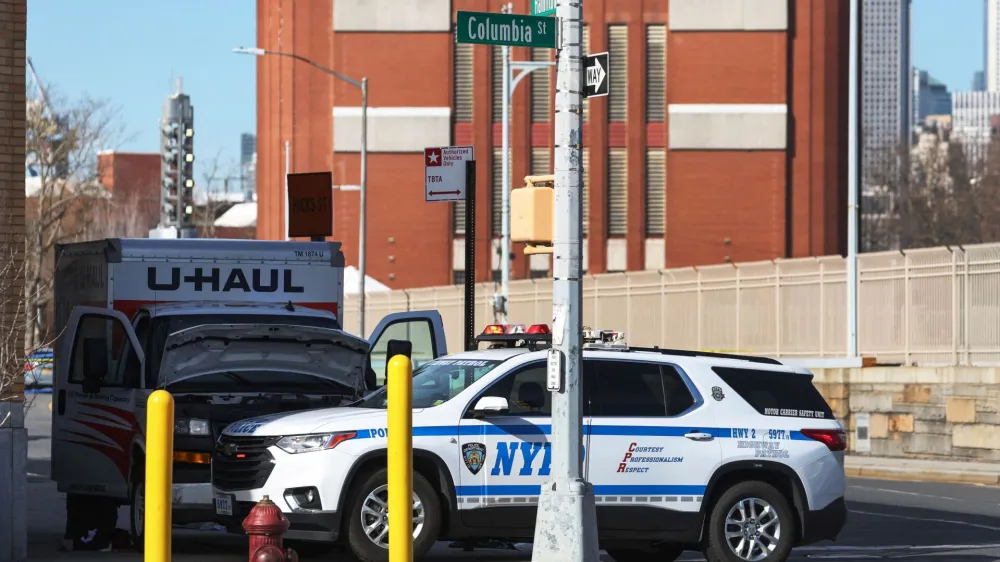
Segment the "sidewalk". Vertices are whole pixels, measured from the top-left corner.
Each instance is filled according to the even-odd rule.
[[[993,463],[970,461],[951,461],[871,457],[848,455],[845,460],[845,470],[848,477],[854,477],[932,482],[941,482],[992,485],[1000,485],[1000,463]]]

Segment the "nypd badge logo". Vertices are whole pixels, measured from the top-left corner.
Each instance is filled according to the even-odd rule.
[[[725,396],[721,387],[715,386],[712,389],[712,397],[717,401],[722,401],[725,397]]]
[[[464,463],[474,476],[481,470],[485,463],[486,453],[485,445],[480,443],[467,443],[462,446],[462,452]]]

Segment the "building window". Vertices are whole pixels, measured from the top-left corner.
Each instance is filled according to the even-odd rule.
[[[588,24],[584,23],[581,29],[581,41],[582,51],[585,55],[590,52],[590,30]],[[582,117],[584,121],[589,120],[589,99],[585,98],[583,100],[583,113]]]
[[[492,105],[492,122],[501,122],[502,112],[502,96],[503,74],[503,66],[502,47],[495,46],[490,48],[492,52],[491,69]]]
[[[646,114],[648,122],[663,123],[665,119],[666,101],[665,97],[666,75],[666,27],[662,25],[649,25],[646,29]]]
[[[531,174],[536,176],[539,175],[548,175],[553,174],[551,166],[550,152],[548,148],[533,148],[531,155]]]
[[[493,148],[492,173],[492,188],[491,192],[492,208],[492,234],[495,236],[500,236],[502,232],[502,196],[503,192],[502,177],[503,152],[501,148]]]
[[[587,148],[582,148],[582,180],[583,184],[582,195],[582,203],[583,207],[582,214],[582,235],[585,239],[588,235],[589,225],[589,193],[590,189],[589,184],[589,152]]]
[[[544,68],[532,72],[530,76],[531,84],[531,122],[536,123],[549,123],[552,112],[550,89],[550,69]],[[550,62],[551,49],[538,49],[531,50],[532,62]]]
[[[628,185],[627,152],[625,148],[613,148],[609,150],[608,169],[608,198],[607,202],[608,216],[608,236],[626,236],[627,222],[627,199]]]
[[[609,63],[610,68],[608,78],[609,82],[608,107],[608,120],[612,122],[625,122],[627,118],[627,108],[628,88],[627,84],[628,68],[628,46],[627,25],[610,25],[608,29]]]
[[[465,211],[466,207],[464,201],[452,203],[453,225],[453,235],[464,235],[466,232]]]
[[[645,228],[647,236],[663,236],[665,232],[665,211],[666,197],[665,184],[666,180],[665,169],[665,151],[661,149],[649,149],[646,155],[646,173]]]
[[[473,72],[474,50],[472,44],[456,43],[454,47],[454,91],[455,121],[462,123],[471,123],[473,114]]]

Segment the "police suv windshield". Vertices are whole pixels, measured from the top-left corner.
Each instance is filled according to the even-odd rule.
[[[422,364],[414,373],[413,382],[413,408],[428,408],[442,404],[453,398],[503,362],[498,360],[482,360],[442,358]],[[387,405],[387,388],[383,387],[352,406],[362,408],[385,409]]]

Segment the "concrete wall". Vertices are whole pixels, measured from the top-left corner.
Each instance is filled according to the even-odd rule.
[[[931,368],[814,369],[816,385],[828,400],[837,416],[849,431],[851,453],[875,456],[949,459],[955,460],[964,458],[1000,462],[1000,368],[951,367]],[[857,452],[856,420],[859,414],[869,414],[870,453]]]

